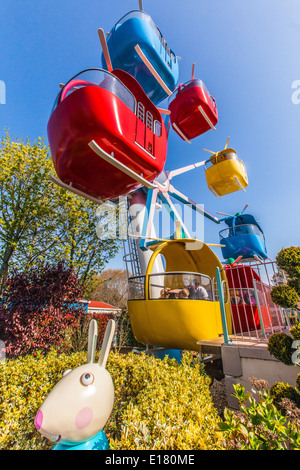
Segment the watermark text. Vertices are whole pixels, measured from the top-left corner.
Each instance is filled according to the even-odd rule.
[[[0,80],[0,104],[6,104],[6,86],[4,81]]]

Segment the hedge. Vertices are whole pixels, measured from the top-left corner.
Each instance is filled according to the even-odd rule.
[[[191,353],[185,353],[180,365],[173,359],[166,358],[162,361],[151,356],[134,354],[122,355],[117,352],[110,352],[107,368],[111,374],[115,385],[115,402],[112,414],[104,429],[112,449],[134,450],[155,449],[183,450],[222,449],[219,433],[214,432],[219,420],[217,411],[213,404],[209,388],[210,382],[199,363],[195,361]],[[53,445],[35,430],[34,419],[37,411],[46,396],[65,370],[74,368],[86,362],[86,353],[63,354],[59,355],[54,349],[45,355],[39,352],[35,355],[26,356],[0,363],[0,395],[2,399],[0,406],[0,449],[37,450],[50,449]]]

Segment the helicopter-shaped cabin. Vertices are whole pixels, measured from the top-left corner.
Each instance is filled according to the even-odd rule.
[[[151,187],[151,182],[162,170],[166,161],[167,143],[166,128],[160,113],[134,78],[122,70],[113,70],[111,73],[102,69],[88,69],[75,76],[65,84],[58,95],[47,126],[49,144],[56,172],[60,181],[66,187],[75,192],[101,200],[114,199],[137,189],[142,186]]]
[[[220,305],[216,285],[216,270],[218,266],[221,272],[222,287],[224,294],[226,316],[229,334],[231,330],[231,323],[230,308],[226,275],[218,258],[207,244],[193,239],[176,239],[163,242],[155,246],[144,276],[137,276],[129,278],[129,291],[128,310],[134,335],[138,341],[147,345],[157,346],[174,349],[183,349],[198,351],[202,348],[197,342],[220,337],[223,333]],[[159,259],[165,270],[157,272],[154,265]]]
[[[197,79],[193,79],[188,82],[180,85],[173,93],[169,99],[169,103],[168,108],[170,112],[170,120],[173,128],[184,141],[189,141],[211,129],[215,130],[215,127],[218,121],[218,112],[216,102],[209,92],[202,80]]]
[[[208,187],[215,196],[219,197],[241,190],[245,191],[245,189],[248,185],[248,178],[246,168],[242,160],[238,156],[235,150],[231,148],[227,148],[229,140],[229,137],[226,142],[225,148],[221,151],[215,153],[209,150],[203,149],[207,152],[212,153],[210,159],[205,162],[205,175]]]
[[[259,275],[251,266],[241,264],[229,265],[224,267],[228,283],[229,288],[232,317],[232,326],[234,334],[256,330],[260,330],[262,326],[265,327],[270,327],[270,321],[268,307],[261,305],[260,310],[262,317],[261,319],[260,316],[257,305],[254,288],[254,283],[257,282],[263,290],[263,284]],[[262,320],[263,325],[260,324]]]
[[[231,258],[234,259],[240,258],[242,260],[260,259],[262,260],[268,258],[264,234],[260,225],[256,220],[253,215],[247,214],[242,214],[238,213],[235,216],[229,217],[224,220],[228,227],[229,228],[224,229],[219,232],[220,242],[223,245],[221,249],[224,259],[227,260]]]
[[[112,66],[115,69],[121,69],[132,75],[140,84],[153,103],[157,104],[167,97],[167,94],[145,64],[149,62],[151,66],[161,78],[168,88],[172,91],[176,86],[179,76],[179,70],[178,59],[175,54],[170,48],[156,25],[148,14],[141,10],[135,10],[128,13],[117,22],[108,35],[106,39]],[[107,63],[104,54],[102,54],[102,67],[106,69]]]

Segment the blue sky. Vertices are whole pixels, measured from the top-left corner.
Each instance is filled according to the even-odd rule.
[[[236,213],[249,203],[248,211],[260,221],[265,234],[269,256],[273,259],[281,248],[299,244],[300,223],[299,210],[300,151],[299,147],[300,105],[292,102],[293,82],[300,79],[299,45],[300,41],[300,5],[299,0],[145,0],[144,9],[152,17],[176,55],[180,56],[180,83],[190,79],[192,63],[196,62],[195,76],[203,80],[216,100],[219,113],[219,120],[216,131],[211,131],[193,140],[190,146],[184,142],[171,130],[169,136],[166,171],[206,159],[208,155],[202,149],[221,150],[230,135],[230,144],[246,164],[249,181],[248,191],[234,193],[219,200],[207,189],[203,168],[178,177],[172,181],[175,187],[216,216],[217,212]],[[101,67],[101,48],[97,33],[99,26],[108,32],[125,13],[138,7],[138,0],[50,0],[2,0],[0,22],[0,79],[6,84],[6,104],[0,104],[0,120],[1,134],[6,127],[15,137],[28,136],[33,140],[40,136],[45,136],[48,118],[60,84],[85,68]],[[206,220],[205,225],[205,242],[218,243],[218,232],[222,227]],[[110,265],[123,268],[120,255]]]

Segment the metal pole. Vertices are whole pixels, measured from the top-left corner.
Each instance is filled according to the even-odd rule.
[[[262,313],[259,298],[256,281],[254,278],[253,281],[254,293],[257,306],[260,322],[262,335],[265,337],[264,323],[263,322]]]
[[[224,343],[227,344],[229,343],[229,339],[228,332],[226,314],[224,301],[224,297],[223,293],[221,276],[219,267],[217,267],[216,270],[216,276],[218,291],[219,301],[220,305],[221,315],[223,330],[224,339]]]

